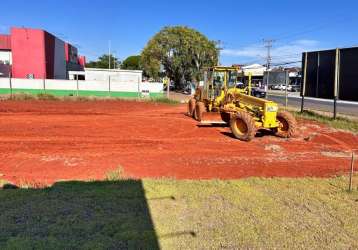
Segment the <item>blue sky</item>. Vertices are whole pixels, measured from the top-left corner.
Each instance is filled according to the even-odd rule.
[[[164,26],[175,25],[184,25],[197,29],[210,39],[223,41],[223,48],[221,62],[226,65],[237,63],[263,63],[266,52],[263,46],[262,39],[275,39],[274,46],[272,51],[273,63],[281,63],[299,60],[302,51],[358,45],[358,1],[351,0],[331,1],[316,1],[312,0],[288,1],[279,0],[273,1],[231,1],[227,0],[215,1],[202,1],[188,0],[174,1],[160,0],[156,1],[98,0],[65,0],[61,1],[49,0],[26,1],[22,0],[1,0],[0,33],[7,33],[10,26],[21,26],[45,29],[61,38],[74,44],[79,48],[80,54],[86,55],[88,59],[93,59],[108,51],[108,40],[111,40],[112,49],[120,59],[140,52],[150,38]]]

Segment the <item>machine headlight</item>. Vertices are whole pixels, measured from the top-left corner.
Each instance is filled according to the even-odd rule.
[[[267,108],[267,112],[277,112],[278,111],[278,107],[276,106],[270,106],[268,107]]]

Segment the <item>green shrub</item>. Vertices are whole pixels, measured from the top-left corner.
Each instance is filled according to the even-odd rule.
[[[35,96],[31,94],[23,92],[19,92],[21,93],[15,93],[11,95],[9,99],[12,100],[19,100],[17,101],[26,100],[34,100],[35,98]]]
[[[40,93],[38,94],[37,95],[37,99],[40,100],[58,100],[60,99],[55,96],[51,94],[47,93]]]

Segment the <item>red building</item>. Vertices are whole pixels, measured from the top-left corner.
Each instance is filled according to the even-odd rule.
[[[65,42],[51,34],[43,30],[38,29],[20,28],[11,28],[10,35],[0,35],[0,64],[7,65],[11,64],[11,74],[14,78],[55,79],[68,79],[68,71],[73,70],[79,71],[84,69],[85,62],[85,58],[78,56],[77,48]],[[3,72],[3,76],[7,74]]]

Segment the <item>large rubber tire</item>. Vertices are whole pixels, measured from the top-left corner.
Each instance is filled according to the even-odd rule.
[[[279,137],[286,138],[294,137],[297,125],[297,124],[296,120],[292,114],[286,111],[279,111],[276,118],[279,124],[279,126],[275,131],[275,135]]]
[[[202,116],[205,111],[205,107],[204,103],[199,101],[200,102],[196,102],[194,116],[195,119],[200,122],[201,121],[203,116]]]
[[[192,98],[191,98],[188,103],[188,110],[187,112],[188,116],[193,117],[194,117],[195,107],[196,103],[196,99]]]
[[[236,138],[243,141],[250,141],[255,137],[256,133],[256,129],[255,122],[251,115],[249,113],[242,111],[241,111],[234,115],[233,115],[230,121],[230,126],[231,130],[235,137]]]

